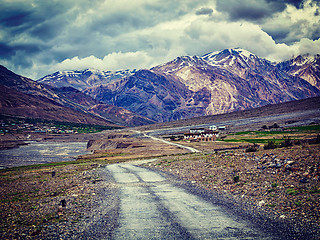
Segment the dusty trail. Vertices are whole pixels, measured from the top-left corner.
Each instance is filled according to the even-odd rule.
[[[145,137],[149,138],[156,141],[160,141],[169,145],[175,146],[181,148],[186,149],[191,152],[193,153],[202,152],[194,148],[188,146],[180,145],[182,144],[173,143],[169,141],[167,141],[161,138],[159,138],[152,136],[148,135],[145,133],[138,131],[133,131],[139,134],[141,134]]]
[[[201,197],[191,194],[182,188],[175,186],[163,176],[153,171],[139,166],[135,163],[124,163],[106,166],[106,171],[112,174],[119,189],[120,208],[119,221],[119,227],[113,232],[113,239],[278,239],[273,236],[264,232],[256,227],[251,223],[235,215],[231,214],[221,207],[213,204],[202,199]]]

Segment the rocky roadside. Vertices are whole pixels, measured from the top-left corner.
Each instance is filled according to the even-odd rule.
[[[96,239],[99,233],[107,236],[115,226],[118,212],[118,206],[115,192],[116,188],[104,181],[106,176],[102,173],[103,169],[97,164],[72,164],[70,165],[57,167],[23,168],[12,171],[1,171],[0,176],[1,185],[0,208],[0,239]],[[105,232],[97,232],[89,227],[103,221],[98,218],[102,215],[110,218],[103,223]]]
[[[320,155],[320,145],[308,145],[295,146],[288,148],[265,150],[261,149],[253,153],[249,153],[244,150],[234,150],[225,152],[211,153],[206,153],[187,155],[167,157],[155,162],[148,164],[148,166],[163,171],[169,172],[210,191],[216,191],[227,197],[244,204],[244,206],[264,212],[273,218],[282,221],[288,221],[294,224],[297,224],[308,231],[314,231],[316,236],[320,236]]]

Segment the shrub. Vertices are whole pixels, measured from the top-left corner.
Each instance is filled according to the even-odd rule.
[[[255,152],[259,149],[259,145],[255,143],[256,144],[247,147],[246,152]]]
[[[233,179],[235,183],[239,182],[240,178],[239,175],[237,175],[233,177]]]
[[[275,128],[280,128],[280,126],[276,123],[275,123],[269,127],[270,129]]]
[[[290,138],[289,136],[285,136],[283,137],[284,141],[280,143],[280,147],[288,147],[293,146],[293,142]]]
[[[274,149],[278,147],[276,143],[274,142],[276,141],[271,141],[273,140],[269,141],[268,140],[268,144],[264,145],[264,148],[265,150],[270,149]]]
[[[319,188],[315,186],[315,187],[312,188],[308,191],[311,193],[320,193],[320,188]]]

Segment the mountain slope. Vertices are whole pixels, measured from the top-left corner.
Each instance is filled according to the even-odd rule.
[[[152,68],[151,70],[161,74],[165,74],[174,78],[184,83],[190,90],[194,91],[201,88],[207,88],[211,96],[210,103],[206,110],[206,115],[222,113],[262,106],[268,104],[290,101],[311,97],[319,95],[320,92],[303,79],[292,76],[280,70],[268,61],[260,58],[247,51],[240,49],[227,49],[220,52],[207,54],[202,57],[180,57],[168,63]]]
[[[91,97],[72,87],[66,87],[54,88],[48,85],[48,88],[55,92],[60,98],[64,100],[64,105],[83,112],[91,114],[104,119],[115,124],[126,126],[138,126],[142,125],[155,123],[155,122],[147,118],[135,113],[129,111],[120,107],[108,104],[105,104]]]
[[[136,126],[155,123],[152,120],[121,108],[100,102],[72,87],[53,87],[49,85],[39,83],[27,78],[18,75],[10,71],[4,67],[0,65],[0,82],[1,90],[3,94],[0,99],[0,113],[28,117],[71,122],[79,122],[91,124],[108,125]]]
[[[94,69],[88,69],[81,71],[59,71],[52,74],[46,76],[36,81],[48,85],[59,88],[62,87],[72,87],[81,91],[89,87],[106,84],[115,80],[121,78],[132,75],[135,71],[126,70],[114,71],[102,71]]]
[[[201,116],[206,107],[208,106],[210,97],[208,91],[205,89],[200,89],[194,92],[189,90],[184,84],[169,77],[147,70],[141,70],[129,77],[118,80],[105,86],[100,86],[88,89],[84,92],[92,96],[98,100],[118,106],[140,114],[141,115],[160,122],[173,120],[194,116]]]
[[[277,64],[277,66],[280,70],[288,72],[290,75],[294,76],[299,77],[307,81],[313,86],[317,87],[320,91],[320,56],[319,54],[314,56],[306,54],[308,55],[306,55],[301,56],[301,55],[297,57],[281,63]]]
[[[201,116],[224,113],[278,103],[320,96],[320,90],[306,78],[304,74],[296,75],[289,71],[289,67],[281,67],[242,49],[226,49],[222,51],[207,54],[202,57],[194,56],[187,56],[179,57],[172,61],[160,65],[148,70],[139,70],[131,75],[113,80],[107,83],[97,83],[85,88],[83,92],[104,103],[121,107],[158,122],[162,122]],[[51,78],[51,85],[59,84],[60,79]],[[314,76],[319,76],[314,68],[316,63],[312,63],[309,69],[313,69]],[[312,72],[308,70],[303,72]]]

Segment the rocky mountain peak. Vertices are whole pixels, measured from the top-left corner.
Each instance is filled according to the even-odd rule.
[[[248,74],[263,74],[266,72],[271,72],[275,67],[271,62],[265,59],[261,58],[254,54],[246,50],[239,48],[233,49],[225,49],[221,51],[205,54],[202,58],[212,66],[224,69],[242,78],[247,78]]]
[[[164,74],[169,74],[177,72],[185,68],[193,67],[197,67],[206,66],[207,64],[208,63],[198,56],[180,56],[182,57],[178,57],[172,61],[168,62],[169,63],[162,64],[152,68],[151,70],[157,72],[166,73]]]
[[[137,70],[132,70],[126,69],[128,70],[108,71],[103,71],[91,68],[90,69],[71,71],[73,70],[65,71],[59,71],[52,74],[46,76],[36,81],[55,87],[66,87],[70,86],[79,90],[83,90],[89,87],[99,85],[106,84],[114,80],[129,76],[135,73]]]
[[[298,77],[303,79],[310,83],[311,85],[317,87],[320,91],[320,56],[319,54],[315,55],[306,54],[304,55],[300,55],[289,60],[281,63],[277,64],[278,69],[282,70],[280,71],[285,71],[291,75],[295,77]]]
[[[318,54],[316,55],[306,54],[304,55],[300,55],[292,59],[292,60],[290,65],[292,66],[296,65],[297,66],[312,65],[314,67],[319,67],[320,65],[320,55]]]
[[[252,53],[246,50],[238,48],[234,48],[236,49],[226,49],[221,51],[209,53],[201,57],[213,66],[217,66],[232,67],[237,66],[241,68],[256,68],[257,64],[259,66],[264,65],[269,63],[267,60],[259,58],[259,57]]]

